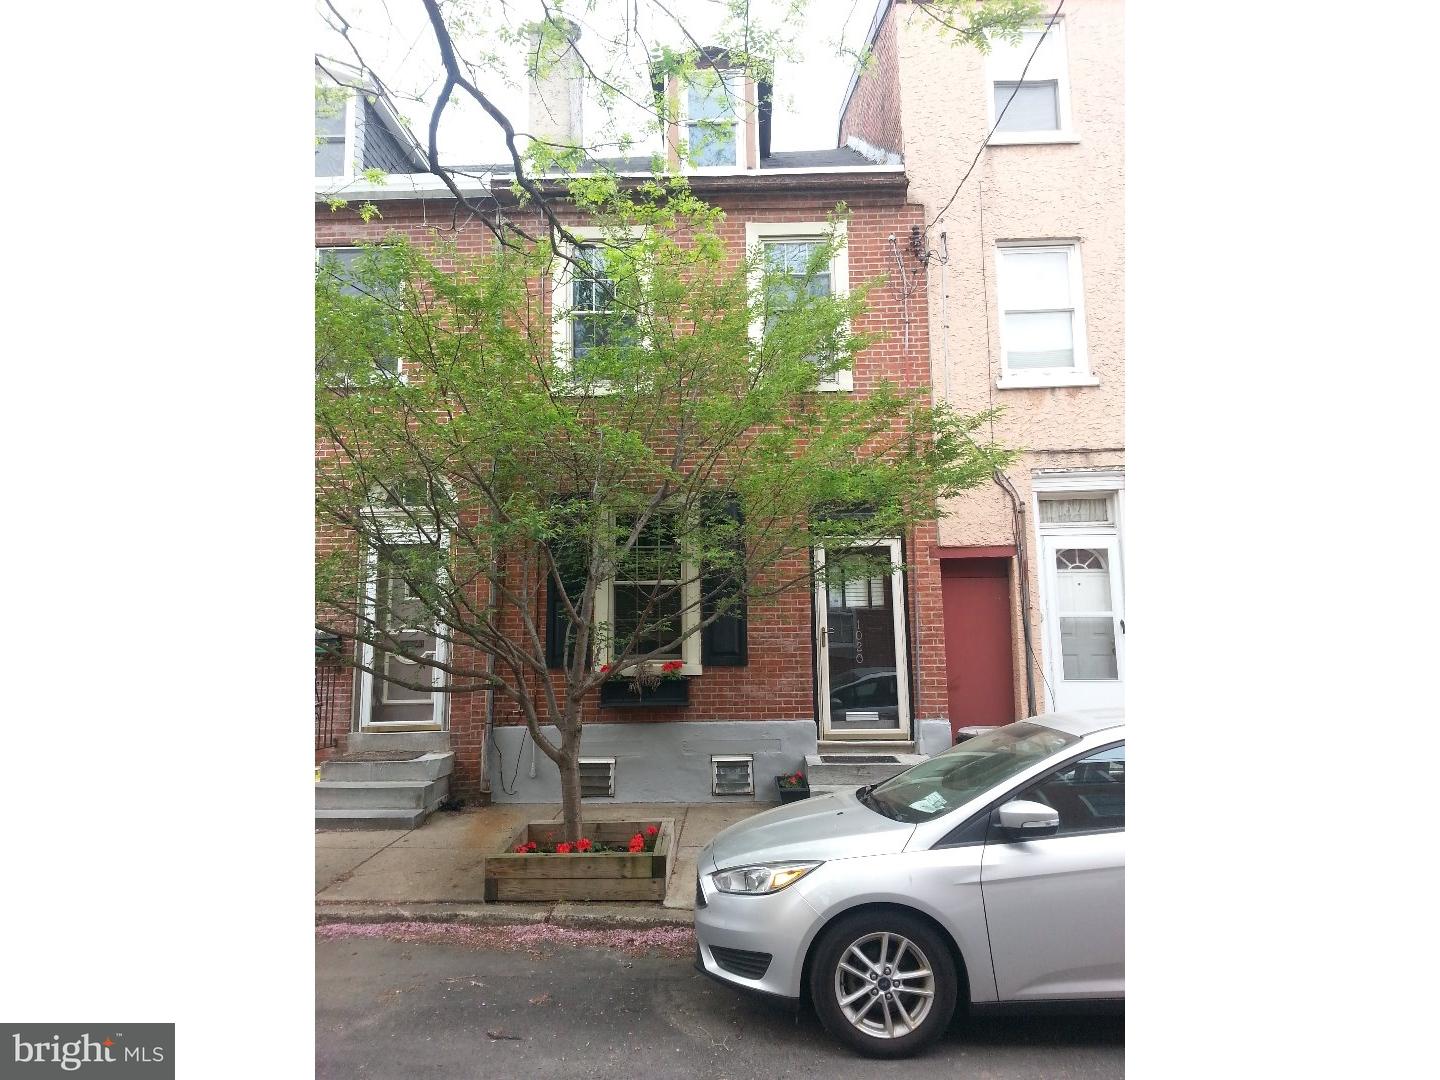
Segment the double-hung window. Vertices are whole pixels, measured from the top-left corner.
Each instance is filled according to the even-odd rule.
[[[1047,32],[1045,24],[1023,31],[1018,43],[1013,44],[998,38],[991,40],[987,64],[989,87],[989,122],[995,129],[989,144],[1056,142],[1075,142],[1070,122],[1070,107],[1064,20],[1056,19]]]
[[[699,581],[694,563],[684,557],[671,514],[660,512],[652,514],[642,527],[633,545],[617,557],[613,578],[597,591],[597,622],[608,624],[610,640],[596,651],[603,664],[622,650],[633,656],[647,656],[651,662],[682,661],[682,674],[700,674],[701,637],[697,631],[676,645],[676,638],[699,624]],[[616,522],[616,538],[623,544],[633,526],[633,519],[618,518]]]
[[[374,300],[383,301],[388,297],[395,299],[394,287],[376,280],[366,283],[365,272],[376,265],[372,260],[367,267],[367,261],[379,258],[375,252],[356,246],[317,247],[316,256],[316,275],[327,275],[335,280],[342,296],[358,298],[369,297]],[[378,347],[372,351],[372,359],[377,369],[391,375],[398,375],[404,382],[404,376],[397,357]],[[386,325],[393,327],[393,322],[382,313],[380,322],[361,330],[370,337],[383,333]],[[334,358],[317,357],[317,361],[322,367],[334,363]]]
[[[758,248],[762,255],[761,267],[756,272],[769,278],[761,316],[752,327],[752,337],[759,341],[783,314],[803,297],[844,296],[848,294],[848,253],[844,245],[822,267],[814,267],[815,255],[828,245],[831,226],[824,222],[801,223],[770,223],[746,222],[746,250],[753,252]],[[832,391],[853,389],[853,372],[847,368],[832,373],[819,384],[818,389]],[[835,226],[842,240],[846,238],[845,222]]]
[[[331,88],[317,87],[315,126],[315,177],[320,178],[341,178],[351,174],[348,147],[352,97],[347,92]]]
[[[743,103],[743,78],[740,72],[719,72],[713,69],[701,69],[692,74],[682,87],[684,111],[683,120],[688,165],[692,168],[734,168],[740,163],[744,127],[739,118]]]
[[[997,273],[1002,365],[998,386],[1002,388],[1033,386],[1094,385],[1098,382],[1090,373],[1087,354],[1079,248],[1075,243],[1015,243],[1004,243],[997,248]]]
[[[621,235],[595,227],[577,227],[570,230],[580,242],[579,246],[566,245],[563,256],[556,259],[551,290],[553,343],[557,357],[567,365],[584,359],[603,347],[641,344],[636,313],[627,309],[622,290],[612,274],[609,259],[616,243],[625,243],[625,235],[638,240],[642,234],[639,229],[622,230]]]

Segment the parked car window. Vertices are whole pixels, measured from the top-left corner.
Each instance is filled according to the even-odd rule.
[[[1060,817],[1059,835],[1123,829],[1125,816],[1125,747],[1121,744],[1100,751],[1058,769],[1016,795],[1017,799],[1038,802],[1058,810]]]
[[[951,811],[980,796],[988,790],[1078,741],[1076,736],[1026,721],[1001,727],[960,744],[864,792],[862,802],[876,812],[893,819],[913,823],[924,822]]]

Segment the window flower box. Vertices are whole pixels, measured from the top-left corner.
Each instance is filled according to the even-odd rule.
[[[660,679],[655,686],[636,689],[632,681],[622,676],[601,683],[599,703],[601,708],[682,707],[689,705],[689,679],[684,677]]]
[[[535,901],[663,901],[672,865],[675,831],[672,818],[640,821],[606,821],[587,824],[577,850],[561,840],[564,824],[551,821],[530,823],[521,827],[510,839],[503,853],[485,856],[485,898],[487,902]]]

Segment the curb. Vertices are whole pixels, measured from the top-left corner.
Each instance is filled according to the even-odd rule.
[[[626,910],[630,905],[559,902],[552,905],[423,903],[408,905],[317,902],[315,918],[316,925],[352,923],[423,922],[497,926],[524,924],[545,924],[572,929],[644,929],[693,925],[693,911],[646,906],[637,910]]]

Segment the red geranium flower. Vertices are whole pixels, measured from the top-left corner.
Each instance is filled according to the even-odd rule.
[[[535,853],[539,847],[536,842],[532,840],[525,845],[525,848],[528,853]]]
[[[661,670],[664,672],[672,672],[680,670],[684,666],[683,661],[677,660],[673,660],[662,663]]]
[[[572,849],[572,845],[567,842],[561,842],[556,845],[556,854],[566,854],[570,853]]]
[[[515,853],[528,853],[528,845],[522,844],[515,847],[514,850]]]
[[[645,835],[649,837],[655,837],[658,833],[658,827],[652,825],[645,828]]]
[[[611,665],[605,664],[600,666],[599,671],[602,673],[608,673],[611,669]]]
[[[587,852],[591,850],[592,846],[592,841],[587,838],[582,838],[577,842],[576,847],[577,851],[582,852]]]

